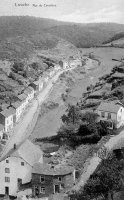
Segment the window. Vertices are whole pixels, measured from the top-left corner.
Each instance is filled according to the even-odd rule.
[[[6,163],[9,163],[9,160],[6,160]]]
[[[5,168],[5,173],[10,173],[10,169],[9,168]]]
[[[40,187],[40,193],[45,194],[45,187]]]
[[[58,177],[58,181],[61,182],[62,181],[62,177]]]
[[[101,112],[101,117],[105,118],[103,117],[105,117],[105,112]]]
[[[111,119],[111,113],[108,113],[108,119]]]
[[[45,181],[45,177],[44,176],[40,176],[40,182],[44,182]]]
[[[21,166],[24,166],[24,162],[21,162]]]
[[[10,177],[5,177],[5,182],[10,182]]]

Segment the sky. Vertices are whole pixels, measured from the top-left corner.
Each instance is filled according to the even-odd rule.
[[[2,0],[0,4],[0,15],[3,16],[14,15],[21,16],[25,16],[25,15],[38,17],[45,18],[50,18],[62,21],[64,21],[82,23],[103,22],[110,22],[123,23],[124,25],[124,0]]]

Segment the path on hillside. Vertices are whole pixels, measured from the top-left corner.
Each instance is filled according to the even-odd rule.
[[[81,186],[82,188],[86,183],[90,177],[95,171],[100,163],[101,163],[102,159],[97,156],[99,155],[94,154],[94,155],[90,160],[88,163],[88,164],[84,169],[84,171],[82,175],[81,174],[81,178],[77,185],[72,189],[74,190],[79,190]],[[122,130],[118,135],[114,136],[111,137],[104,145],[105,148],[107,148],[107,151],[110,152],[114,150],[115,149],[119,149],[123,147],[124,147],[124,130]]]
[[[33,130],[37,121],[40,109],[41,104],[45,101],[51,90],[52,90],[53,84],[54,83],[58,80],[59,76],[64,72],[69,70],[73,70],[76,66],[75,67],[66,69],[64,70],[59,71],[51,80],[50,79],[48,85],[46,86],[42,92],[40,92],[38,96],[31,102],[29,107],[25,112],[22,119],[21,120],[18,124],[14,127],[12,135],[6,144],[5,147],[2,152],[1,156],[0,161],[4,159],[13,148],[14,144],[19,145],[23,142],[29,137]]]

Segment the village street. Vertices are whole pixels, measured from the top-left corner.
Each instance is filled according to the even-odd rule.
[[[90,175],[92,175],[95,171],[100,163],[101,163],[102,159],[96,154],[94,154],[94,155],[89,161],[84,169],[84,171],[79,182],[73,189],[75,190],[79,190],[79,188],[84,186],[90,177]],[[115,149],[121,149],[119,148],[124,147],[124,130],[122,130],[118,135],[114,136],[113,136],[109,139],[110,140],[105,143],[107,144],[104,144],[104,146],[107,150],[107,152],[110,152]]]
[[[12,134],[10,137],[10,138],[6,144],[1,155],[0,161],[4,159],[13,148],[14,144],[18,145],[17,146],[23,142],[29,137],[33,130],[37,121],[40,109],[41,104],[45,101],[50,92],[51,91],[54,84],[58,79],[60,75],[61,74],[66,71],[74,69],[76,66],[75,67],[66,69],[64,70],[59,71],[54,77],[50,79],[47,85],[37,96],[30,104],[28,108],[25,112],[22,118],[18,124],[14,127]]]

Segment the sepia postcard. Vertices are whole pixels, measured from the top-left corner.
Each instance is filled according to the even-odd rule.
[[[124,0],[3,0],[0,5],[0,200],[10,199],[25,200],[118,200],[124,200]]]

